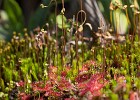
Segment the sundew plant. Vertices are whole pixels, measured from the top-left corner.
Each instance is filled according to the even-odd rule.
[[[64,0],[62,0],[62,10],[57,14],[57,0],[51,0],[49,5],[41,4],[41,8],[46,8],[53,4],[55,7],[55,12],[53,22],[53,24],[48,22],[42,27],[38,27],[31,31],[29,31],[26,27],[23,31],[23,33],[13,32],[11,40],[9,41],[0,40],[0,99],[3,100],[129,100],[140,100],[140,33],[140,22],[139,1],[135,0],[132,2],[125,1],[119,2],[112,0],[110,4],[110,12],[108,12],[111,26],[106,29],[108,30],[103,31],[102,19],[100,19],[101,25],[96,33],[91,30],[94,28],[90,23],[86,23],[87,18],[87,14],[82,8],[70,19],[65,18],[65,7]],[[90,37],[83,36],[85,27],[86,25],[94,35]],[[126,27],[123,27],[118,16],[118,13],[122,13],[124,14],[120,17],[124,17]],[[126,34],[122,34],[119,27],[124,28]],[[103,5],[103,1],[99,2],[99,6]],[[79,19],[83,19],[80,22]]]

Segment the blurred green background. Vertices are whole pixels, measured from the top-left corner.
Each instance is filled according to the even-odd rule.
[[[41,27],[46,24],[44,23],[49,23],[54,24],[53,18],[54,20],[55,18],[55,2],[52,2],[49,7],[42,9],[40,6],[40,4],[48,5],[49,4],[51,0],[1,0],[0,3],[0,39],[4,39],[9,40],[12,35],[12,34],[15,30],[18,34],[18,32],[23,33],[23,29],[26,28],[27,28],[29,32],[33,30],[35,28],[39,26]],[[110,23],[111,24],[110,26],[118,27],[122,27],[123,32],[126,32],[130,26],[132,31],[134,30],[132,26],[136,26],[133,24],[136,24],[133,19],[134,19],[134,10],[139,10],[140,1],[138,0],[97,0],[99,7],[104,16],[107,20],[108,24]],[[114,6],[119,7],[119,4],[123,5],[127,5],[128,7],[126,8],[128,13],[128,17],[125,10],[120,9],[111,11],[109,8],[111,1]],[[58,5],[58,9],[57,7],[58,12],[57,12],[58,14],[61,9],[61,0],[56,0]],[[69,5],[71,1],[69,0],[64,0],[66,4],[65,7],[69,9],[71,5]],[[131,5],[135,5],[137,9],[133,9],[129,7]],[[119,26],[116,25],[116,22],[120,23],[118,24]],[[120,22],[124,21],[123,24]],[[120,18],[120,19],[117,17],[118,15]],[[130,20],[130,24],[129,22]],[[67,9],[66,10],[67,12]]]

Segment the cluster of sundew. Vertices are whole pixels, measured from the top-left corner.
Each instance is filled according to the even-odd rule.
[[[37,37],[36,40],[37,44],[39,48],[41,47],[43,42],[42,33],[41,32],[35,37]],[[19,37],[15,35],[15,34],[14,32],[13,40],[10,41],[14,44],[20,45],[18,43]],[[26,32],[25,36],[26,39],[28,39],[26,40],[23,39],[19,42],[24,43],[28,40],[29,40],[31,39],[29,38],[26,38],[27,37],[28,37],[27,33]],[[5,52],[9,50],[10,50],[10,43],[9,46],[8,45],[6,49],[4,49],[4,53]],[[82,30],[83,30],[81,26],[78,30],[79,30],[80,33]],[[127,7],[127,5],[125,5],[124,4],[123,9],[126,9]],[[114,67],[115,72],[114,70],[114,73],[118,73],[120,71],[116,71]],[[135,8],[135,6],[133,5],[130,6],[131,8]],[[86,63],[84,67],[91,66],[87,64],[86,66]],[[122,55],[118,55],[120,56],[121,59],[122,57]],[[139,14],[139,11],[137,11],[137,14]],[[130,57],[132,55],[129,55],[129,59]],[[93,63],[94,66],[94,62],[90,62]],[[41,43],[41,45],[38,44]],[[43,32],[44,32],[44,31],[43,30]],[[116,51],[116,48],[115,49]],[[2,49],[1,50],[2,52]]]

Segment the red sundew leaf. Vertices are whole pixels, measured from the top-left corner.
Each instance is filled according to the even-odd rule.
[[[81,89],[79,94],[82,95],[83,95],[89,91],[91,92],[93,96],[97,96],[100,95],[100,90],[104,87],[107,82],[108,81],[104,80],[104,83],[101,83],[102,80],[103,82],[103,74],[95,74],[94,76],[93,74],[89,81],[85,84],[84,83],[83,89]],[[82,83],[82,85],[83,85],[83,84]]]
[[[21,81],[19,82],[17,82],[16,85],[18,87],[23,87],[25,84],[25,82]]]
[[[30,95],[26,95],[22,97],[21,100],[30,100],[31,96]]]
[[[78,83],[77,85],[78,89],[84,89],[86,87],[86,83],[82,82],[83,83]]]
[[[62,77],[60,81],[59,81],[57,85],[58,85],[58,87],[61,91],[74,89],[73,84],[72,86],[72,82],[71,84],[68,80],[65,79],[67,78]]]
[[[52,73],[52,72],[48,74],[50,80],[56,80],[58,75],[56,73]]]
[[[50,66],[49,69],[49,73],[57,73],[58,69],[56,66]]]
[[[71,65],[70,67],[69,65],[65,67],[66,72],[69,72],[71,69]]]
[[[106,85],[102,84],[97,84],[99,85],[95,85],[90,88],[89,87],[89,91],[94,95],[92,96],[97,96],[101,95],[100,90]]]
[[[103,74],[95,74],[97,75],[93,75],[90,80],[87,84],[88,87],[93,87],[94,85],[94,88],[92,89],[96,90],[97,88],[97,91],[99,87],[99,89],[105,86],[107,82],[104,78],[103,80]],[[102,83],[101,84],[101,82],[102,82]]]
[[[104,84],[93,84],[94,86],[89,87],[89,91],[92,93],[94,93],[94,92],[99,90],[104,87]]]
[[[59,97],[63,94],[59,92],[52,92],[50,95],[52,96]]]
[[[85,66],[81,68],[83,69],[80,70],[80,72],[88,71],[89,69],[89,68]]]
[[[87,72],[80,72],[79,74],[75,79],[76,82],[80,83],[86,81],[90,78],[91,74]]]
[[[35,82],[31,84],[32,88],[37,87],[42,87],[44,83],[45,82],[38,81],[40,82]]]
[[[23,100],[30,100],[31,96],[32,95],[28,95],[25,93],[20,93],[19,96],[20,99]]]
[[[48,91],[43,95],[47,97],[50,96],[59,97],[63,94],[61,92],[57,92],[53,90],[50,90]]]
[[[58,68],[55,66],[50,66],[49,69],[49,74],[48,72],[49,79],[54,80],[58,79],[57,78],[57,74]]]
[[[130,95],[129,100],[140,100],[140,99],[137,92],[131,92]]]
[[[93,75],[92,75],[89,82],[88,81],[89,84],[93,83],[97,81],[97,82],[105,80],[104,81],[106,80],[102,77],[104,77],[104,74],[100,74],[98,73]]]
[[[48,96],[60,97],[62,94],[61,92],[57,92],[53,90],[51,90],[45,93],[45,96],[49,95]]]
[[[90,69],[91,66],[95,66],[96,65],[95,61],[91,60],[89,61],[87,61],[87,62],[83,64],[82,69],[81,68],[80,72],[85,71],[91,70]]]
[[[90,64],[93,66],[96,64],[95,61],[91,60],[90,59]]]
[[[64,70],[64,71],[61,72],[61,77],[66,77],[67,73],[71,70],[71,67],[70,66],[66,66]]]
[[[33,91],[45,92],[44,96],[47,96],[45,97],[50,96],[58,97],[62,95],[61,92],[57,92],[53,90],[54,86],[56,83],[57,82],[55,82],[51,80],[52,81],[47,81],[44,87],[42,87],[40,83],[40,85],[37,83],[35,83],[31,86],[33,86]],[[55,84],[54,85],[54,83],[55,83]]]
[[[89,90],[88,88],[84,88],[86,89],[81,89],[79,93],[80,96],[82,96],[86,94]]]
[[[34,91],[38,91],[43,92],[44,91],[48,91],[52,89],[52,87],[48,86],[43,88],[41,87],[34,87],[33,89]]]
[[[90,69],[90,65],[87,63],[85,63],[82,67],[82,69],[80,69],[80,72],[89,71]]]
[[[93,98],[94,96],[90,93],[92,92],[87,92],[86,95],[87,99],[90,100],[95,100]]]
[[[93,91],[95,92],[91,92],[94,98],[96,96],[101,96],[101,91]]]
[[[66,71],[62,71],[61,73],[61,77],[66,77],[67,73]]]
[[[74,98],[66,98],[63,100],[77,100]]]
[[[47,97],[49,96],[49,92],[47,92],[43,95]]]
[[[51,82],[52,81],[48,81],[45,85],[46,86],[42,86],[42,84],[34,83],[36,84],[32,85],[33,91],[38,91],[42,92],[51,90],[53,88]]]
[[[97,85],[93,84],[89,86],[87,85],[86,84],[86,88],[81,90],[80,93],[80,95],[83,95],[89,91],[91,92],[93,96],[99,96],[100,94],[101,87],[102,89],[104,85],[102,84],[97,84],[99,85],[95,84]]]

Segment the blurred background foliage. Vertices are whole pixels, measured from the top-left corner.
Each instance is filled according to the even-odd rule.
[[[49,6],[43,9],[40,6],[41,3],[45,5],[47,5],[49,4],[51,0],[1,0],[0,3],[0,39],[5,39],[9,40],[13,31],[19,32],[22,33],[24,28],[27,28],[29,32],[30,31],[39,26],[41,27],[46,24],[44,23],[49,23],[54,24],[54,19],[56,18],[55,13],[55,2],[51,2],[53,3]],[[137,10],[139,10],[140,1],[138,0],[97,0],[99,7],[104,16],[109,24],[110,22],[110,27],[115,27],[118,32],[123,34],[124,33],[125,33],[130,29],[132,33],[133,32],[136,24],[134,21],[134,12]],[[61,12],[61,0],[57,0],[58,8],[57,7],[58,12],[56,13],[59,13],[59,9]],[[71,5],[69,5],[70,0],[64,0],[67,8]],[[110,10],[110,4],[113,4],[117,9]],[[129,7],[125,8],[128,10],[121,9],[120,5],[122,6],[126,5]],[[130,5],[135,5],[135,8],[130,8]],[[121,27],[121,29],[117,29],[116,27]],[[115,23],[118,22],[119,24]],[[128,12],[128,17],[127,15]],[[123,25],[122,23],[123,20]]]
[[[15,31],[20,32],[20,31],[23,27],[24,26],[23,21],[23,14],[20,7],[16,1],[14,0],[3,0],[0,5],[2,6],[2,10],[0,10],[0,36],[1,34],[0,38],[4,38],[5,39],[10,37],[11,36],[11,32]]]

